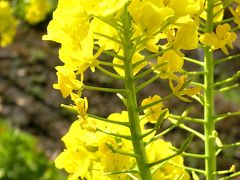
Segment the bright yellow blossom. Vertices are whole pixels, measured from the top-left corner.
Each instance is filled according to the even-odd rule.
[[[155,123],[157,122],[159,118],[163,111],[164,106],[163,103],[164,102],[160,102],[144,110],[145,115],[148,120],[148,122]],[[161,99],[161,97],[157,95],[152,96],[154,97],[150,97],[143,100],[141,105],[144,106],[150,103],[157,102],[155,101],[160,101]],[[168,116],[166,115],[164,118],[165,118]]]
[[[76,179],[79,177],[84,177],[87,175],[89,166],[90,166],[90,159],[89,154],[83,147],[79,146],[79,147],[72,149],[67,149],[62,152],[55,160],[55,164],[57,168],[62,169],[64,168],[69,174],[73,174],[71,175],[76,177],[75,178],[71,177],[72,179]]]
[[[35,24],[40,22],[45,19],[47,15],[51,9],[51,5],[49,1],[50,0],[31,0],[27,6],[26,9],[26,14],[25,18],[27,22],[31,24]]]
[[[90,0],[92,1],[86,0],[80,0],[79,3],[82,10],[86,13],[91,15],[102,16],[108,16],[112,15],[121,9],[128,1],[129,0],[110,0],[112,1],[104,0]],[[63,1],[65,0],[61,0]],[[73,1],[75,0],[71,0]]]
[[[214,3],[216,4],[213,9],[214,19],[213,17],[213,22],[218,22],[222,21],[224,15],[224,11],[223,4],[222,0],[215,0]],[[201,18],[205,19],[206,21],[207,17],[207,12],[206,10],[201,14]],[[207,2],[206,0],[205,7],[206,8],[207,6]]]
[[[176,81],[177,79],[177,84],[175,87],[173,84],[173,80],[171,79],[169,79],[169,84],[172,91],[175,96],[176,96],[183,101],[187,102],[191,102],[191,100],[183,96],[190,96],[190,97],[199,93],[201,89],[202,88],[196,87],[185,88],[184,86],[186,86],[187,76],[182,76],[175,79]]]
[[[179,27],[179,29],[177,31],[176,36],[173,43],[173,47],[176,49],[182,49],[187,50],[196,49],[198,46],[198,28],[196,22],[190,22],[186,24],[183,24],[185,25]]]
[[[81,117],[84,119],[86,118],[87,114],[88,106],[88,102],[86,97],[82,98],[77,94],[73,93],[71,93],[71,98],[75,104],[78,111],[78,113],[80,116]]]
[[[165,79],[166,78],[171,77],[171,75],[175,72],[177,72],[181,70],[184,62],[183,57],[176,53],[176,51],[172,50],[170,50],[166,52],[160,57],[158,57],[157,65],[163,64],[161,67],[157,68],[157,71],[160,71],[160,77]],[[165,62],[167,64],[164,64]]]
[[[57,66],[56,69],[57,69],[58,83],[59,84],[55,84],[52,86],[56,89],[59,89],[61,92],[63,97],[65,98],[70,95],[70,93],[74,90],[81,90],[83,83],[76,79],[76,75],[73,71],[71,67],[65,66]]]
[[[183,156],[178,155],[165,162],[161,164],[157,165],[155,165],[159,167],[155,172],[154,170],[153,179],[156,180],[167,180],[178,179],[189,180],[190,178],[189,174],[188,174],[184,168],[183,160]],[[154,162],[162,159],[172,155],[176,152],[170,149],[173,148],[172,144],[161,139],[158,139],[147,146],[146,151],[147,149],[147,153],[148,161],[150,162]]]
[[[99,140],[103,134],[98,132],[90,131],[81,126],[81,123],[85,121],[90,121],[96,124],[95,119],[89,117],[85,120],[77,120],[73,122],[68,132],[62,137],[62,141],[63,141],[67,149],[71,149],[78,148],[78,146],[82,146],[86,148],[87,150],[91,152],[95,152],[96,151],[98,146]]]
[[[130,135],[130,131],[128,127],[109,123],[105,123],[95,119],[87,117],[86,121],[92,121],[102,131],[90,131],[81,126],[81,123],[86,120],[80,120],[74,121],[69,130],[62,139],[66,148],[55,160],[56,168],[65,169],[69,174],[69,180],[76,180],[81,177],[91,180],[108,180],[129,179],[128,174],[110,175],[104,175],[104,173],[115,171],[120,171],[134,169],[136,166],[136,162],[135,158],[114,152],[114,150],[129,153],[133,152],[133,149],[131,141],[118,137],[113,136],[102,132],[112,133],[124,135]],[[187,179],[188,175],[184,169],[182,156],[176,156],[167,162],[158,170],[154,172],[153,178],[157,180],[162,177],[169,179],[183,175],[184,179]],[[174,152],[170,149],[173,146],[169,143],[159,139],[147,145],[147,155],[149,162],[152,162],[166,157],[173,154]],[[107,119],[115,121],[128,122],[128,111],[124,111],[121,113],[112,113]],[[143,126],[147,123],[146,118],[141,120],[142,133],[149,131]],[[161,147],[161,151],[159,151],[159,147]],[[155,133],[152,133],[152,137]]]
[[[229,9],[232,14],[234,18],[234,22],[239,26],[240,26],[240,7],[239,4],[235,10],[234,11],[232,7],[229,8]]]
[[[177,18],[189,15],[191,16],[193,15],[197,15],[203,11],[204,5],[204,0],[163,0],[167,6],[172,8],[174,11],[174,16]]]
[[[162,6],[161,5],[160,1],[158,5],[153,3],[149,1],[143,1],[136,4],[132,3],[129,8],[134,20],[138,26],[139,26],[143,33],[149,34],[150,35],[162,27],[164,20],[165,22],[168,18],[173,16],[175,14],[174,13],[173,9]],[[131,12],[131,8],[133,9]],[[138,12],[140,11],[141,13]]]
[[[141,29],[143,33],[148,33],[146,34],[150,35],[160,28],[163,24],[163,22],[174,15],[174,13],[173,9],[166,7],[163,6],[163,3],[159,2],[149,1],[145,1],[135,0],[130,4],[129,9],[130,12],[133,17],[133,19],[137,26]]]
[[[93,33],[98,33],[106,35],[116,39],[118,39],[117,32],[114,28],[107,24],[102,22],[102,21],[96,18],[94,18],[91,22],[90,27],[91,25],[91,31],[92,29]],[[114,49],[116,53],[117,52],[119,51],[119,47],[120,45],[112,40],[107,39],[106,37],[102,37],[101,35],[95,35],[95,36],[97,39],[95,43],[99,45],[100,47],[104,47],[104,50],[109,50]]]
[[[132,141],[127,137],[131,137],[131,132],[129,127],[134,119],[128,115],[127,111],[110,114],[108,118],[90,118],[94,115],[87,114],[88,104],[87,99],[78,94],[82,89],[83,85],[83,74],[86,69],[91,68],[93,72],[100,63],[99,57],[103,50],[108,50],[109,56],[113,52],[123,57],[123,45],[125,41],[124,33],[128,33],[122,26],[128,25],[132,27],[129,42],[137,43],[129,54],[132,58],[130,63],[143,62],[133,68],[134,76],[149,63],[148,61],[142,62],[144,59],[144,48],[159,54],[159,49],[170,48],[157,59],[157,65],[162,65],[155,70],[161,78],[168,78],[172,80],[179,80],[175,73],[181,70],[184,62],[181,49],[187,50],[196,48],[198,43],[198,24],[193,21],[195,15],[197,15],[202,12],[204,0],[186,0],[182,1],[176,0],[122,0],[114,0],[110,1],[104,0],[95,0],[91,1],[87,0],[59,0],[58,6],[48,27],[48,35],[43,36],[43,39],[56,41],[62,45],[59,51],[59,56],[64,65],[57,67],[58,83],[54,87],[60,90],[64,98],[70,95],[74,103],[71,107],[79,112],[78,120],[73,122],[69,130],[62,139],[66,149],[57,158],[55,162],[58,168],[63,168],[70,174],[68,179],[73,180],[80,179],[107,180],[130,179],[129,174],[106,175],[104,173],[137,169],[136,157],[126,155],[134,152]],[[188,180],[189,176],[184,169],[183,160],[182,156],[177,156],[160,165],[159,169],[153,170],[153,179],[174,179],[181,178]],[[163,103],[161,102],[144,110],[144,114],[139,115],[140,125],[139,135],[145,135],[143,141],[149,141],[156,133],[156,129],[148,129],[144,126],[149,122],[156,123],[161,115],[167,116],[167,109],[164,109]],[[174,146],[162,140],[157,139],[146,146],[147,157],[150,163],[164,158],[170,156],[175,153],[170,149]],[[185,87],[185,80],[181,80],[176,86],[170,85],[174,93],[181,98],[184,95],[196,94]],[[121,68],[126,62],[121,59],[113,58],[114,69],[119,75],[124,76],[126,72]],[[155,95],[142,101],[142,106],[147,105],[155,101],[161,100],[160,96]],[[123,8],[127,3],[131,5],[126,7],[129,12],[132,21],[126,21],[125,11],[122,13]],[[163,45],[159,41],[163,37],[169,41]],[[167,32],[168,30],[172,32],[168,36]]]
[[[7,1],[0,0],[0,47],[3,47],[11,43],[14,36],[16,32],[16,27],[17,23],[15,18],[13,16],[11,8],[9,2]]]
[[[222,25],[218,25],[216,29],[216,33],[206,33],[201,36],[200,35],[200,40],[202,43],[212,47],[214,49],[220,49],[227,55],[229,54],[227,49],[226,46],[230,47],[231,49],[233,48],[232,43],[236,40],[237,36],[235,32],[231,32],[231,26],[228,24],[226,23]]]

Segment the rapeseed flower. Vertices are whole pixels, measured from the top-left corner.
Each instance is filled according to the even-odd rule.
[[[231,26],[228,24],[226,23],[222,25],[218,25],[216,29],[216,33],[206,33],[201,36],[200,35],[200,40],[202,43],[212,47],[214,49],[220,49],[227,55],[229,54],[227,49],[226,46],[231,47],[229,48],[233,49],[233,47],[232,43],[236,40],[237,36],[235,32],[231,32]]]
[[[160,116],[163,112],[163,108],[164,108],[163,102],[160,102],[144,110],[144,114],[145,114],[148,121],[148,122],[155,123],[157,122]],[[154,97],[150,97],[143,100],[141,104],[143,106],[154,102],[161,101],[161,97],[157,95],[152,96]],[[164,118],[168,117],[167,116],[166,114]]]
[[[8,1],[6,1],[0,0],[0,47],[3,47],[11,43],[14,36],[16,32],[16,30],[17,22],[12,13],[12,10]]]
[[[25,19],[28,23],[32,24],[36,24],[44,20],[49,12],[50,12],[51,8],[51,4],[50,4],[49,0],[30,0],[30,1],[26,8],[26,12]]]
[[[82,88],[83,84],[82,82],[76,79],[76,75],[72,69],[72,68],[65,65],[66,66],[58,66],[56,67],[57,71],[58,80],[58,84],[54,84],[53,87],[60,90],[62,95],[64,98],[68,97],[73,90],[78,90]]]
[[[229,9],[232,14],[234,18],[235,19],[233,19],[235,23],[239,26],[240,26],[240,7],[239,4],[235,10],[231,7]]]
[[[164,64],[160,67],[155,71],[160,73],[160,77],[165,79],[170,77],[176,72],[180,71],[182,69],[184,61],[182,56],[181,56],[174,50],[168,50],[170,51],[166,51],[163,55],[158,57],[157,64],[159,65]]]
[[[167,180],[178,179],[189,180],[190,178],[189,174],[186,171],[184,167],[183,161],[183,157],[179,155],[174,157],[169,160],[158,165],[156,165],[157,167],[153,172],[153,179],[156,180]],[[162,159],[172,155],[175,153],[172,149],[173,149],[173,145],[169,142],[167,142],[161,139],[158,139],[150,144],[146,147],[147,153],[147,155],[149,162],[154,162]]]

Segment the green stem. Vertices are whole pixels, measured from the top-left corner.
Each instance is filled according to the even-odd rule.
[[[125,93],[125,89],[121,89],[107,88],[98,87],[94,86],[89,86],[85,85],[84,84],[83,89],[90,90],[99,91],[106,92],[119,93],[122,94],[120,93],[124,94]]]
[[[173,96],[173,93],[170,94],[161,99],[147,104],[143,106],[138,107],[138,112],[141,112],[146,109],[150,107],[160,103],[168,99]]]
[[[120,42],[119,40],[107,35],[100,33],[94,32],[94,34],[99,35],[97,36],[103,37],[107,39],[117,43],[120,44],[121,44],[121,40]]]
[[[224,180],[233,179],[235,177],[240,176],[240,172],[236,172],[236,173],[230,175],[220,179],[218,180]]]
[[[186,57],[184,57],[184,61],[185,60],[192,63],[196,64],[200,66],[203,66],[204,65],[203,62],[200,61],[192,58]]]
[[[121,65],[113,63],[103,61],[99,61],[99,64],[106,66],[113,67],[117,67],[123,69],[123,65]]]
[[[238,142],[236,143],[224,145],[218,148],[222,149],[225,149],[235,147],[239,147],[240,146],[240,142]]]
[[[215,118],[215,122],[221,121],[222,120],[226,118],[231,116],[235,116],[240,115],[240,111],[236,111],[238,112],[229,112],[225,114],[217,115]]]
[[[96,68],[105,74],[114,78],[117,79],[123,80],[124,78],[124,77],[113,73],[105,69],[98,65],[97,64]]]
[[[107,55],[118,59],[123,61],[124,59],[122,56],[118,55],[115,53],[108,50],[103,50],[102,53]],[[97,51],[101,49],[101,47],[94,46],[93,49]]]
[[[228,91],[235,88],[239,87],[239,85],[240,84],[236,83],[230,86],[219,89],[214,92],[217,93]]]
[[[153,82],[158,79],[159,79],[159,74],[157,74],[150,79],[146,81],[140,85],[136,88],[136,92],[138,92]]]
[[[100,121],[106,122],[114,124],[116,124],[124,126],[129,127],[129,124],[126,122],[118,121],[109,119],[94,115],[90,114],[88,114],[88,118],[89,117],[96,119]]]
[[[206,73],[204,76],[204,87],[205,85],[204,100],[205,104],[204,109],[204,118],[205,122],[204,126],[205,148],[205,163],[206,179],[209,180],[215,180],[216,178],[216,159],[215,152],[216,154],[215,140],[214,136],[211,134],[213,133],[215,129],[214,110],[214,69],[213,52],[209,46],[205,46],[207,47],[204,47],[204,70]],[[208,0],[207,13],[207,23],[206,21],[207,27],[207,32],[210,33],[213,31],[213,17],[214,19],[213,10],[213,2],[212,0]]]
[[[142,136],[141,131],[140,125],[139,114],[137,110],[137,105],[136,88],[134,78],[132,63],[130,58],[126,58],[126,61],[124,62],[125,80],[126,95],[127,105],[128,114],[129,118],[130,128],[132,138],[132,142],[134,151],[140,158],[136,158],[136,159],[140,173],[141,179],[144,180],[151,180],[152,178],[150,169],[147,165],[148,163],[144,145],[142,140],[141,137]],[[128,52],[125,52],[127,57]]]
[[[224,58],[220,59],[218,59],[213,63],[218,64],[219,64],[224,62],[236,59],[240,57],[240,54],[235,54],[237,55],[228,56]]]
[[[183,152],[182,155],[184,156],[196,158],[201,158],[199,159],[203,158],[204,159],[206,157],[205,154],[199,154],[189,153]]]
[[[132,137],[127,135],[118,134],[105,131],[99,128],[96,128],[96,131],[102,132],[102,133],[113,136],[121,138],[128,140],[132,140]]]
[[[215,83],[214,86],[217,87],[215,86],[220,86],[231,82],[238,79],[240,76],[240,71],[239,71],[231,77],[223,80]]]
[[[123,52],[125,60],[124,61],[125,82],[126,96],[126,102],[128,113],[129,122],[133,148],[134,149],[134,153],[137,155],[136,160],[137,164],[140,174],[141,179],[144,180],[152,180],[152,176],[151,173],[149,165],[148,167],[148,162],[144,144],[143,142],[140,124],[138,108],[137,101],[136,89],[134,73],[134,69],[132,61],[132,57],[134,53],[135,48],[132,41],[131,37],[132,31],[130,15],[128,13],[126,8],[123,12],[122,17],[122,37],[120,38],[123,42]]]
[[[200,139],[204,141],[205,139],[204,135],[197,131],[183,124],[178,124],[178,121],[179,120],[176,120],[172,118],[169,117],[168,119],[169,119],[171,123],[176,124],[177,124],[179,125],[177,126],[195,135],[200,138]]]
[[[189,117],[185,117],[172,114],[169,114],[169,117],[172,118],[173,118],[177,120],[183,120],[191,122],[203,124],[204,123],[203,119]]]

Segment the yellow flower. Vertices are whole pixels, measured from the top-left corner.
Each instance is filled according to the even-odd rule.
[[[233,49],[232,42],[236,40],[237,36],[235,32],[231,32],[231,26],[228,24],[226,23],[222,25],[218,25],[216,29],[216,33],[206,33],[200,36],[200,40],[202,43],[212,47],[214,49],[219,49],[219,48],[227,55],[229,54],[227,49],[226,46],[231,47],[229,48]]]
[[[98,62],[97,58],[101,53],[102,49],[97,52],[97,53],[93,55],[94,39],[93,33],[90,29],[90,18],[82,8],[82,5],[77,1],[68,0],[70,1],[60,1],[56,10],[53,16],[53,20],[49,23],[48,30],[48,35],[43,36],[43,40],[52,40],[61,43],[62,47],[59,51],[59,57],[64,63],[78,71],[78,73],[83,73],[89,66],[94,72],[94,68]]]
[[[82,82],[76,79],[76,75],[72,69],[72,68],[69,67],[65,65],[66,66],[57,66],[56,68],[58,72],[57,71],[58,80],[58,84],[54,84],[53,87],[60,90],[63,97],[65,98],[70,95],[70,93],[74,90],[81,90],[82,86],[83,86]]]
[[[90,0],[92,1],[86,0],[80,0],[79,2],[80,6],[84,12],[85,12],[91,15],[92,14],[98,16],[108,16],[112,15],[121,9],[128,1],[129,0],[110,0],[112,1],[106,0]],[[63,1],[65,0],[61,0]],[[71,0],[73,1],[75,0]]]
[[[187,50],[196,49],[198,46],[198,28],[196,22],[190,22],[186,24],[185,23],[182,27],[181,25],[177,31],[176,36],[173,43],[173,47],[177,49],[182,49]]]
[[[174,15],[174,13],[173,9],[166,7],[164,7],[163,3],[159,2],[150,1],[146,1],[134,0],[136,1],[132,1],[129,7],[129,10],[131,14],[133,17],[134,21],[138,27],[142,30],[142,32],[147,34],[150,35],[160,28],[162,26],[163,22]]]
[[[61,49],[59,51],[59,58],[66,64],[73,67],[77,72],[78,74],[82,74],[86,69],[90,67],[93,72],[95,71],[95,67],[98,63],[98,59],[97,59],[100,55],[103,49],[104,48],[102,48],[94,54],[93,53],[93,48],[94,44],[93,34],[91,33],[89,33],[87,37],[80,43],[79,42],[78,46],[79,47],[65,44],[63,44]]]
[[[239,4],[235,10],[234,11],[232,7],[229,8],[229,9],[232,14],[234,18],[234,22],[239,26],[240,26],[240,7]]]
[[[153,180],[167,180],[178,179],[189,180],[190,178],[189,174],[185,171],[183,161],[183,157],[179,155],[172,158],[166,162],[161,164],[160,165],[158,169],[154,172],[153,176]],[[149,144],[146,148],[148,161],[151,163],[152,162],[163,159],[174,154],[174,151],[170,149],[173,148],[172,144],[161,139],[159,139]],[[159,149],[161,146],[161,150]]]
[[[111,124],[113,123],[104,126],[111,132],[113,132],[121,134],[130,135],[130,131],[128,127],[122,126],[121,126],[114,124]],[[123,111],[120,113],[113,113],[108,116],[108,119],[116,121],[124,122],[128,122],[128,113],[127,111]]]
[[[132,168],[136,165],[135,158],[128,156],[116,153],[113,152],[111,148],[108,147],[110,146],[115,149],[124,152],[132,152],[133,150],[132,144],[131,141],[121,138],[116,137],[109,135],[103,135],[99,140],[99,150],[97,155],[98,155],[100,162],[100,163],[103,168],[103,172],[120,171],[124,170],[128,170]],[[104,131],[111,133],[119,134],[124,135],[130,135],[130,129],[127,127],[119,125],[113,124],[108,123],[108,124],[105,123],[100,126],[100,129],[104,129]],[[123,111],[120,113],[114,113],[109,115],[108,119],[115,121],[128,122],[128,113],[127,111]],[[126,174],[120,174],[122,175],[110,176],[109,177],[117,180],[118,179],[124,179],[128,177]]]
[[[40,22],[45,19],[47,14],[48,14],[51,9],[51,5],[49,1],[50,0],[31,0],[27,6],[26,9],[26,14],[25,18],[28,23],[32,24],[36,24]]]
[[[155,123],[157,122],[159,118],[163,111],[164,106],[163,103],[164,102],[160,102],[144,110],[145,115],[148,120],[148,122]],[[152,96],[154,97],[150,97],[143,100],[141,105],[144,106],[151,103],[158,101],[162,100],[161,99],[161,97],[157,95]],[[165,118],[168,116],[166,115],[164,118]]]
[[[173,9],[174,9],[174,16],[177,18],[184,16],[191,15],[189,16],[196,15],[197,15],[202,12],[202,11],[204,7],[204,0],[169,0],[171,1],[165,0],[165,4]]]
[[[156,69],[157,73],[159,70],[160,74],[160,77],[165,79],[171,77],[171,75],[175,72],[177,72],[181,70],[183,66],[184,61],[182,57],[173,50],[170,50],[166,52],[160,57],[158,57],[158,59],[157,64],[159,65],[164,64],[160,67]]]
[[[89,152],[93,152],[97,151],[99,144],[99,139],[101,139],[104,134],[99,132],[93,131],[89,131],[89,129],[82,126],[82,122],[87,121],[91,122],[95,127],[97,123],[96,123],[95,119],[91,118],[88,117],[86,120],[77,120],[73,122],[68,132],[62,137],[62,141],[63,141],[67,149],[72,149],[80,147],[82,147],[86,148]]]
[[[78,43],[80,43],[87,37],[89,30],[89,26],[88,17],[82,13],[78,11],[74,11],[74,8],[70,9],[65,8],[65,10],[63,9],[57,9],[53,14],[53,20],[51,20],[47,28],[47,35],[43,35],[43,40],[50,40],[63,44],[75,46],[78,46]]]
[[[90,165],[90,158],[88,152],[82,147],[76,147],[78,148],[70,149],[66,149],[60,154],[58,156],[55,160],[55,164],[57,168],[61,169],[65,169],[70,175],[71,173],[71,179],[76,179],[79,177],[84,177],[88,173],[88,169]]]
[[[102,21],[96,18],[95,18],[91,21],[90,25],[91,29],[93,32],[94,33],[100,33],[109,36],[113,38],[118,39],[117,32],[114,28],[107,24],[102,22]],[[116,51],[114,52],[118,52],[119,48],[120,45],[117,43],[113,41],[99,35],[94,35],[95,39],[96,37],[96,42],[94,42],[100,46],[100,47],[104,47],[104,50],[110,50],[112,49]]]
[[[87,116],[88,104],[87,98],[86,97],[82,98],[77,94],[73,93],[71,93],[71,98],[74,102],[76,106],[78,112],[81,118],[82,117],[84,120]]]
[[[12,11],[10,5],[8,1],[4,1],[0,0],[0,47],[3,47],[11,43],[14,36],[15,36],[16,30],[17,21],[16,20],[13,16]]]
[[[215,17],[213,18],[213,22],[218,22],[222,21],[224,15],[224,11],[223,4],[222,0],[217,0],[213,2],[216,4],[213,9],[213,14],[216,14]],[[206,20],[207,18],[207,12],[206,10],[199,16],[202,18]],[[208,9],[206,8],[207,6],[207,0],[205,4],[205,9]],[[215,13],[219,13],[217,14]]]
[[[191,96],[198,94],[200,92],[201,88],[197,87],[195,87],[185,88],[186,84],[187,76],[182,76],[178,78],[177,79],[177,84],[174,88],[173,82],[170,78],[169,80],[169,84],[172,91],[175,96],[176,96],[183,101],[187,102],[191,102],[191,100],[183,96],[186,96],[184,95]]]

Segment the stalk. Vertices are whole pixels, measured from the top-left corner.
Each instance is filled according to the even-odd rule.
[[[122,27],[123,25],[122,34],[122,38],[121,38],[123,46],[124,62],[125,81],[126,101],[126,105],[128,112],[130,132],[131,132],[132,142],[133,148],[136,155],[136,160],[137,164],[140,174],[141,179],[144,180],[152,180],[152,176],[151,174],[150,167],[148,167],[148,162],[144,144],[143,142],[140,124],[139,114],[138,110],[135,79],[134,74],[134,68],[132,62],[132,58],[135,51],[135,47],[137,47],[133,45],[131,34],[132,30],[131,21],[130,17],[126,9],[125,10],[122,20]]]
[[[151,180],[152,178],[151,172],[149,167],[147,165],[148,163],[144,145],[143,141],[142,136],[140,125],[139,114],[137,109],[137,105],[136,88],[135,84],[131,59],[126,59],[125,64],[124,62],[125,78],[125,86],[127,94],[126,97],[127,102],[127,106],[129,121],[132,140],[132,143],[135,154],[137,154],[137,158],[136,159],[141,178],[143,180]]]
[[[214,67],[213,56],[213,52],[209,46],[204,47],[204,70],[206,73],[204,76],[204,85],[205,89],[204,96],[204,118],[205,122],[204,126],[205,146],[205,163],[206,179],[209,180],[215,180],[216,178],[216,159],[215,152],[216,154],[215,143],[215,138],[213,135],[214,129],[215,131],[214,110]],[[211,33],[213,30],[213,2],[212,0],[208,0],[207,11],[207,17],[206,28],[207,32]]]

